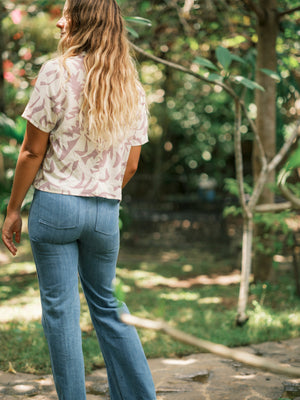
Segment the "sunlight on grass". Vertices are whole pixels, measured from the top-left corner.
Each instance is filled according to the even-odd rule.
[[[207,298],[202,298],[197,301],[197,303],[201,305],[202,304],[218,304],[222,303],[223,299],[219,297],[205,297]]]
[[[0,309],[0,322],[2,323],[14,321],[33,321],[41,318],[41,308],[34,262],[23,262],[17,263],[13,263],[1,266],[0,271],[0,279],[1,283],[0,288],[0,296],[1,300]]]
[[[158,274],[151,272],[143,270],[129,270],[125,268],[117,268],[117,273],[119,277],[124,278],[130,278],[136,281],[135,282],[136,286],[144,288],[148,288],[160,285],[173,286],[177,284],[178,280],[177,278],[167,278]]]
[[[15,320],[20,321],[29,321],[40,320],[41,316],[41,307],[40,302],[39,295],[36,296],[38,297],[29,299],[29,297],[23,298],[23,304],[16,305],[0,306],[0,323],[10,322]]]
[[[0,277],[3,276],[12,275],[17,273],[22,274],[35,273],[36,271],[35,265],[34,262],[21,262],[17,263],[12,263],[4,265],[1,265],[0,272]]]
[[[288,315],[288,322],[293,325],[298,326],[300,326],[300,312],[296,314],[295,313]]]
[[[190,272],[193,271],[194,267],[193,266],[189,264],[186,264],[182,266],[182,271],[186,272]]]
[[[88,305],[81,289],[80,287],[80,302],[81,306],[80,323],[81,329],[85,331],[89,331],[93,329],[93,327],[89,311]]]
[[[181,323],[185,323],[191,321],[194,317],[195,316],[194,311],[192,308],[186,308],[183,310],[179,310],[178,315],[176,319],[177,321]]]
[[[300,335],[300,300],[295,294],[295,289],[291,270],[285,270],[283,275],[278,274],[276,283],[251,284],[248,308],[249,322],[242,327],[235,326],[236,309],[239,286],[240,272],[230,267],[230,260],[216,259],[216,254],[205,252],[199,256],[199,251],[192,254],[193,260],[177,252],[163,252],[161,262],[148,262],[135,259],[133,263],[129,260],[118,265],[115,286],[118,299],[126,302],[132,314],[155,320],[163,320],[172,326],[194,336],[230,346],[236,346],[252,344],[270,340],[282,340]],[[0,370],[8,369],[7,364],[10,360],[17,371],[46,373],[50,371],[49,355],[40,320],[41,313],[37,278],[34,264],[29,253],[24,252],[27,247],[26,240],[23,246],[24,258],[11,258],[11,263],[2,264],[0,270],[0,349]],[[147,357],[172,357],[190,354],[200,350],[174,340],[160,332],[143,329],[138,329]],[[103,360],[92,324],[87,304],[80,288],[81,312],[80,324],[83,332],[83,347],[87,371],[103,366]]]
[[[145,330],[141,339],[142,343],[143,344],[147,342],[150,342],[156,339],[158,335],[157,331],[151,330]]]
[[[249,325],[253,330],[257,332],[261,331],[270,332],[270,339],[276,335],[276,332],[280,331],[282,335],[288,335],[292,337],[299,336],[300,332],[300,310],[292,313],[288,310],[279,313],[260,304],[256,300],[253,303],[254,308],[248,313],[250,314]]]
[[[157,287],[158,286],[166,286],[172,288],[189,288],[195,285],[221,285],[225,286],[240,283],[240,271],[234,271],[230,274],[222,275],[213,274],[212,276],[204,275],[198,275],[184,279],[181,276],[179,280],[179,278],[174,276],[170,277],[166,277],[160,274],[149,271],[138,269],[130,269],[123,267],[125,268],[118,268],[117,273],[121,278],[128,279],[134,279],[136,287],[146,288],[148,289]],[[179,270],[183,271],[183,268]],[[175,275],[175,270],[173,272]]]
[[[199,299],[200,294],[187,292],[185,291],[186,292],[170,293],[161,293],[159,296],[160,298],[170,300],[176,301],[181,300],[190,301],[194,301]]]

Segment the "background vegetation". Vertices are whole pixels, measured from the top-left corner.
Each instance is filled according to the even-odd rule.
[[[219,223],[227,226],[215,240],[210,239],[214,229],[190,242],[192,246],[182,249],[174,234],[172,245],[166,243],[155,225],[153,236],[149,235],[149,248],[158,237],[167,252],[178,251],[176,262],[165,262],[159,257],[153,261],[143,261],[146,249],[138,261],[120,261],[118,293],[125,298],[132,312],[145,317],[162,318],[192,334],[229,345],[237,345],[272,339],[280,339],[299,335],[300,304],[295,292],[296,287],[290,263],[289,268],[275,260],[297,260],[297,232],[299,228],[299,215],[288,212],[259,218],[264,227],[255,241],[256,250],[271,260],[272,269],[267,281],[257,282],[250,287],[248,325],[237,329],[234,320],[238,287],[236,282],[226,286],[212,283],[206,285],[182,283],[199,276],[224,275],[232,274],[239,262],[241,234],[235,177],[234,148],[234,104],[229,94],[218,85],[211,84],[152,60],[137,51],[136,56],[141,79],[145,88],[150,109],[149,143],[143,147],[139,173],[125,191],[122,215],[124,244],[136,254],[139,242],[134,234],[138,218],[144,213],[163,222],[175,213],[217,214]],[[230,76],[240,76],[253,81],[257,80],[258,28],[259,6],[277,9],[280,22],[276,29],[276,62],[272,78],[270,72],[262,74],[263,85],[276,85],[275,106],[275,150],[280,148],[293,129],[300,114],[299,85],[300,81],[299,6],[297,1],[275,0],[262,1],[210,0],[180,1],[172,0],[138,1],[119,0],[125,16],[138,16],[152,21],[151,27],[127,21],[131,40],[148,54],[176,63],[211,80],[221,79],[211,74],[218,74],[225,83],[233,83]],[[0,65],[0,202],[3,213],[7,203],[19,148],[25,129],[25,123],[20,116],[29,97],[41,64],[55,55],[59,34],[55,25],[64,2],[60,0],[37,0],[33,1],[5,0],[0,4],[0,51],[3,61]],[[5,369],[8,361],[13,361],[19,370],[44,372],[49,368],[46,348],[39,322],[39,315],[31,314],[29,320],[20,316],[19,307],[38,307],[38,290],[32,260],[25,240],[18,259],[13,262],[1,247],[0,291],[3,322],[0,332],[0,368]],[[155,333],[141,332],[146,351],[149,356],[184,354],[193,350]],[[241,127],[245,183],[251,187],[255,181],[254,136],[248,121],[243,117]],[[88,369],[100,363],[95,339],[83,300],[82,324]],[[235,82],[235,90],[245,103],[250,117],[254,120],[258,113],[257,102],[258,90]],[[218,48],[227,49],[233,56],[228,72],[218,56]],[[274,189],[276,177],[268,186],[277,202],[283,200],[280,193]],[[289,185],[297,186],[299,173],[296,168],[289,178]],[[180,222],[191,228],[194,222],[186,217]],[[223,219],[222,212],[229,205],[231,210]],[[267,262],[265,258],[259,265],[262,271]],[[230,251],[222,246],[225,241]],[[191,259],[194,248],[198,251]]]
[[[238,292],[239,272],[236,268],[236,256],[230,254],[224,245],[216,242],[189,240],[174,250],[163,237],[159,240],[160,244],[148,245],[155,240],[150,229],[147,235],[138,227],[137,234],[144,235],[143,241],[139,241],[134,247],[129,244],[129,239],[123,239],[117,272],[116,293],[120,300],[125,300],[132,313],[140,317],[166,321],[172,326],[198,337],[229,346],[241,346],[268,341],[299,337],[300,329],[300,300],[295,291],[292,272],[288,263],[279,259],[276,263],[276,278],[269,282],[252,284],[250,288],[249,305],[249,321],[242,328],[235,325],[236,304]],[[30,253],[27,235],[24,234],[18,257],[3,259],[0,269],[0,293],[1,297],[0,312],[0,370],[7,370],[10,362],[15,370],[31,373],[50,373],[50,364],[47,346],[40,321],[41,314],[37,279],[34,264]],[[147,357],[170,357],[187,355],[200,350],[171,339],[162,333],[141,329],[139,332]],[[83,294],[80,292],[82,308],[81,317],[81,325],[83,333],[83,346],[87,373],[104,365]],[[184,228],[174,234],[174,239],[184,233]],[[131,234],[130,230],[124,233]]]

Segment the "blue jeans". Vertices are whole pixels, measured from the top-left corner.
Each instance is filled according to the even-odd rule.
[[[42,309],[42,323],[48,343],[55,386],[60,400],[86,400],[84,365],[81,334],[79,322],[80,314],[80,305],[78,287],[78,273],[89,308],[92,320],[107,368],[111,400],[154,400],[156,396],[151,374],[136,329],[119,321],[119,312],[128,312],[125,304],[119,305],[113,294],[112,283],[114,279],[119,248],[119,201],[101,198],[82,197],[57,194],[36,190],[29,216],[29,234],[39,280]]]

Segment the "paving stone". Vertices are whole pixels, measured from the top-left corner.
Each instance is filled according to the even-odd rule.
[[[149,360],[149,365],[152,372],[157,392],[157,400],[272,400],[286,397],[296,400],[300,400],[300,379],[290,379],[285,376],[281,376],[258,370],[230,360],[226,360],[208,353],[200,353],[181,358],[167,359],[162,358]],[[57,400],[55,389],[52,376],[37,376],[30,374],[13,374],[0,371],[0,400]],[[300,354],[300,338],[281,342],[270,342],[244,348],[243,350],[255,354],[261,353],[277,362],[283,359],[292,360]],[[87,400],[109,400],[106,369],[102,368],[94,371],[86,377]]]
[[[108,384],[100,384],[94,383],[88,386],[87,387],[87,392],[88,394],[99,395],[106,395],[109,393],[109,389]]]
[[[29,396],[29,397],[37,395],[39,392],[38,388],[34,385],[30,383],[28,384],[24,384],[24,383],[22,384],[17,384],[12,386],[10,390],[10,391],[12,394],[20,396],[20,395]]]
[[[284,397],[293,399],[300,396],[300,382],[295,381],[297,380],[291,380],[293,381],[289,381],[283,382],[283,392],[282,396],[284,399]]]
[[[203,370],[205,371],[198,371],[198,372],[186,375],[178,376],[179,379],[190,381],[193,381],[201,383],[207,383],[207,382],[209,378],[209,371],[207,370]]]

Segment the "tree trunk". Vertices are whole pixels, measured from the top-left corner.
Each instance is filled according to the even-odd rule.
[[[276,42],[278,31],[277,4],[277,0],[259,0],[260,6],[263,11],[263,18],[258,18],[257,31],[258,38],[256,82],[265,88],[265,92],[257,90],[255,99],[257,108],[257,120],[256,120],[258,132],[262,142],[268,162],[273,158],[276,152],[276,82],[259,69],[265,68],[276,71],[277,67],[276,46]],[[266,254],[256,253],[253,260],[254,281],[263,281],[267,280],[270,274],[272,266],[272,256],[267,256]],[[275,170],[269,176],[264,190],[259,200],[259,204],[273,203],[274,199],[274,193],[270,190],[269,186],[275,182]],[[253,171],[254,181],[256,181],[261,168],[257,146],[254,143],[253,154]],[[262,237],[266,229],[258,224],[255,228],[255,237],[262,242]]]
[[[236,323],[241,326],[246,322],[247,322],[248,318],[245,311],[246,311],[248,298],[249,286],[249,281],[251,269],[252,250],[253,228],[253,218],[244,216],[243,229],[242,253],[241,274],[241,278],[239,296]]]

